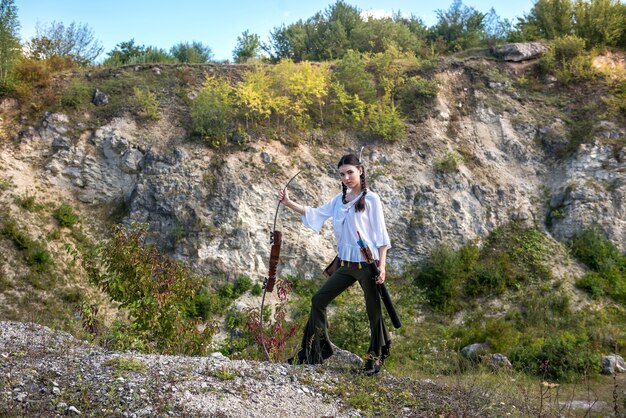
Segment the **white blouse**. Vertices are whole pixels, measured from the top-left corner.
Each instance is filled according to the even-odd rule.
[[[342,192],[337,195],[323,206],[316,208],[305,206],[305,213],[301,218],[305,226],[319,233],[324,222],[329,218],[333,217],[333,229],[337,245],[338,255],[340,259],[352,262],[365,261],[357,242],[358,238],[357,231],[370,249],[374,258],[379,259],[379,248],[385,246],[392,248],[385,224],[382,206],[380,198],[376,193],[369,190],[365,196],[365,210],[361,212],[356,212],[354,207],[362,193],[346,204],[342,203]]]

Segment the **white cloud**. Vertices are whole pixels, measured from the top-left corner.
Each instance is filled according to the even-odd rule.
[[[382,9],[369,9],[371,10],[366,10],[361,12],[361,16],[364,20],[375,19],[391,18],[393,16],[393,12]]]

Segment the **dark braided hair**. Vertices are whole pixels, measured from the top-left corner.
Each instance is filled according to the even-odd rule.
[[[357,156],[353,154],[348,154],[341,157],[337,166],[338,168],[344,165],[352,165],[361,168],[362,172],[360,176],[361,187],[363,193],[359,200],[355,206],[355,212],[361,212],[365,210],[365,197],[367,193],[367,186],[365,178],[365,168],[359,160]],[[342,201],[344,204],[347,203],[346,199],[347,191],[347,187],[342,181]]]

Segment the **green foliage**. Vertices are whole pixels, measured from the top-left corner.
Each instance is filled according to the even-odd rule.
[[[249,60],[257,58],[260,55],[261,43],[259,35],[255,34],[250,34],[248,30],[245,30],[237,39],[237,43],[233,52],[233,56],[235,63],[244,63]]]
[[[447,151],[446,153],[437,157],[434,162],[434,168],[437,172],[446,173],[450,173],[458,171],[460,165],[463,161],[463,157],[456,152],[451,151]]]
[[[250,291],[250,293],[254,296],[259,296],[262,294],[263,290],[263,289],[260,283],[255,283],[252,287]]]
[[[562,83],[565,84],[583,81],[591,79],[595,74],[592,63],[592,57],[589,53],[585,52],[585,40],[572,35],[564,35],[566,36],[556,38],[551,44],[549,50],[540,58],[540,67],[544,72],[552,74]]]
[[[51,268],[53,264],[53,260],[51,255],[47,249],[44,243],[31,239],[28,235],[20,230],[18,224],[13,218],[6,217],[0,230],[0,235],[12,240],[18,250],[23,251],[25,261],[36,273],[48,272]]]
[[[547,262],[548,250],[546,237],[536,229],[523,227],[515,222],[496,229],[488,236],[480,249],[472,242],[461,247],[456,251],[445,245],[436,247],[429,258],[419,268],[409,269],[409,274],[413,276],[416,285],[424,289],[431,306],[444,313],[454,313],[463,307],[465,296],[499,295],[509,288],[518,288],[523,283],[546,281],[553,277]]]
[[[126,64],[139,64],[162,63],[173,63],[177,62],[176,58],[171,55],[164,49],[152,46],[148,46],[140,54],[132,56]]]
[[[86,104],[90,103],[93,93],[91,86],[84,80],[79,78],[73,78],[62,94],[60,101],[61,106],[65,109],[78,109],[85,106]]]
[[[529,14],[522,19],[519,24],[520,29],[524,34],[526,39],[544,39],[551,40],[563,36],[571,34],[573,30],[574,14],[574,3],[570,0],[539,0],[535,2]]]
[[[170,55],[175,58],[178,62],[185,63],[197,63],[201,64],[209,62],[212,58],[213,54],[211,48],[202,44],[203,43],[195,41],[191,43],[179,43],[170,48]]]
[[[348,95],[356,96],[365,103],[374,103],[377,95],[375,85],[375,81],[372,75],[366,71],[366,66],[367,62],[360,53],[352,50],[348,50],[341,60],[337,62],[333,73],[333,77],[343,88]]]
[[[437,95],[439,90],[439,86],[436,80],[431,80],[418,75],[408,78],[404,84],[399,90],[398,94],[400,101],[400,105],[405,115],[419,115],[423,112],[423,108],[433,100]]]
[[[361,289],[355,287],[339,296],[336,302],[337,307],[329,323],[329,332],[332,341],[340,347],[355,353],[366,353],[369,345],[370,330]]]
[[[79,218],[77,214],[73,210],[69,204],[63,203],[55,210],[53,214],[54,218],[58,221],[61,227],[67,227],[71,228],[78,222]]]
[[[13,185],[13,184],[11,181],[11,180],[0,177],[0,192],[3,192],[10,189]]]
[[[518,30],[522,38],[528,40],[545,39],[550,40],[573,34],[587,41],[588,47],[603,46],[620,46],[624,36],[626,17],[622,3],[608,0],[575,1],[569,0],[538,0],[534,5],[529,14],[523,17],[518,24]]]
[[[117,66],[124,65],[129,63],[136,57],[142,55],[145,51],[145,46],[141,45],[142,46],[136,45],[134,39],[132,39],[129,41],[121,42],[111,51],[107,53],[110,56],[102,63],[106,66]]]
[[[24,194],[26,195],[18,196],[14,199],[18,205],[24,209],[28,211],[34,211],[40,208],[40,206],[36,203],[36,199],[35,195],[34,195]]]
[[[471,259],[465,260],[462,258],[460,252],[455,251],[446,245],[442,245],[435,248],[432,252],[428,260],[423,263],[415,277],[415,284],[425,290],[429,302],[432,307],[442,312],[447,313],[455,312],[458,308],[457,304],[462,293],[463,283],[473,262]]]
[[[115,376],[124,376],[128,374],[128,372],[133,372],[137,373],[144,374],[148,371],[148,366],[140,360],[132,358],[119,357],[115,357],[108,360],[103,364],[116,370]]]
[[[158,101],[155,93],[152,92],[148,89],[142,89],[134,86],[133,89],[134,98],[136,102],[140,112],[140,114],[151,120],[156,120],[160,119],[160,115],[158,107]]]
[[[606,295],[626,307],[626,255],[620,253],[619,249],[610,241],[606,237],[600,227],[595,224],[583,229],[572,239],[571,250],[575,257],[589,267],[592,271],[576,281],[576,286],[588,292],[592,297],[597,298]]]
[[[549,380],[563,382],[571,382],[582,376],[593,376],[599,373],[600,365],[598,361],[598,356],[591,345],[587,335],[583,332],[560,331],[548,336],[544,339],[538,339],[524,342],[510,351],[510,360],[515,368],[528,372]]]
[[[0,91],[12,90],[10,78],[15,65],[21,55],[21,49],[19,33],[20,25],[17,12],[17,8],[13,0],[0,0]]]
[[[484,33],[485,25],[484,21],[487,14],[479,12],[473,8],[463,5],[462,0],[454,0],[448,10],[437,10],[436,12],[438,19],[437,23],[429,30],[429,39],[433,42],[437,41],[441,52],[456,52],[474,47],[479,46]]]
[[[620,39],[626,32],[626,14],[623,3],[607,0],[595,0],[587,1],[577,0],[575,4],[575,12],[574,31],[576,35],[586,40],[590,45],[597,46],[619,46]]]
[[[234,130],[234,124],[236,120],[236,114],[235,102],[233,96],[233,88],[226,80],[215,77],[208,77],[205,81],[202,89],[192,104],[191,114],[192,124],[192,131],[206,141],[213,147],[219,147],[225,145],[229,137]]]
[[[202,279],[189,272],[183,265],[172,260],[153,246],[144,246],[147,231],[145,226],[134,224],[128,230],[121,226],[115,226],[112,240],[99,246],[95,252],[85,256],[85,265],[91,281],[102,289],[115,301],[128,311],[132,319],[132,324],[118,323],[113,339],[116,346],[125,346],[151,352],[159,352],[171,354],[204,355],[214,331],[212,326],[204,326],[203,331],[199,330],[199,321],[195,318],[189,318],[187,313],[192,312],[197,289],[202,286]]]
[[[391,105],[386,105],[382,103],[377,103],[367,107],[367,124],[369,132],[382,138],[391,141],[396,141],[404,137],[406,133],[406,128],[404,120],[397,110],[395,106]]]

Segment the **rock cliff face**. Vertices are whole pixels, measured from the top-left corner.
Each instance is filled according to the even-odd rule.
[[[288,146],[279,141],[256,140],[218,152],[198,143],[185,141],[186,133],[165,118],[157,123],[141,124],[124,115],[94,130],[76,123],[65,114],[46,114],[40,122],[23,130],[16,146],[3,149],[1,157],[7,167],[25,166],[49,192],[73,197],[84,204],[84,212],[117,217],[124,222],[144,222],[150,225],[151,239],[202,274],[230,277],[243,273],[259,279],[266,273],[269,250],[268,234],[272,226],[278,190],[300,169],[305,169],[290,186],[294,199],[309,206],[319,206],[341,190],[334,166],[342,153],[362,151],[370,188],[381,196],[393,247],[389,255],[389,264],[398,271],[428,255],[433,246],[446,241],[454,246],[485,235],[492,229],[513,220],[533,223],[565,242],[587,224],[597,221],[621,250],[626,250],[626,151],[624,147],[624,128],[604,122],[587,142],[565,158],[553,157],[560,140],[567,142],[565,129],[542,114],[535,101],[519,94],[509,81],[491,75],[490,63],[469,61],[466,65],[449,65],[438,76],[443,84],[433,112],[422,121],[408,125],[407,138],[396,143],[384,143],[358,138],[343,138],[344,145],[328,145],[338,140],[312,134],[310,140]],[[333,256],[333,240],[329,224],[318,234],[303,228],[297,216],[285,209],[279,210],[278,227],[283,230],[284,241],[279,274],[317,275]],[[514,79],[515,67],[502,67],[500,72]]]

